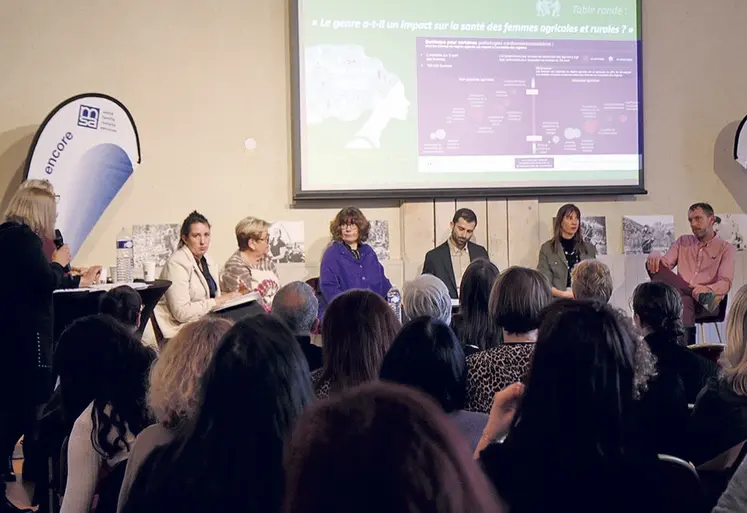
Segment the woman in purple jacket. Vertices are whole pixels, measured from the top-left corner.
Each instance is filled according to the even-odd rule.
[[[336,296],[350,289],[367,289],[385,297],[391,286],[373,248],[365,243],[369,237],[370,223],[357,207],[346,207],[339,212],[330,224],[332,242],[323,255],[321,264],[319,285],[322,297],[320,303],[320,319],[326,307]]]

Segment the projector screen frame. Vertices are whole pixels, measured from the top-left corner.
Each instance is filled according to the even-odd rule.
[[[638,136],[641,162],[637,185],[581,186],[546,187],[500,187],[480,188],[474,187],[426,189],[427,188],[343,190],[304,190],[302,186],[302,175],[303,155],[301,131],[301,58],[299,14],[301,0],[289,0],[289,22],[291,106],[291,166],[293,189],[292,197],[294,202],[349,199],[356,200],[400,200],[458,198],[495,198],[506,199],[513,198],[575,196],[631,196],[648,194],[645,185],[644,117],[643,108],[643,75],[642,0],[636,0],[637,32],[636,36],[637,46],[638,74],[637,79],[638,101],[637,120],[639,129]]]

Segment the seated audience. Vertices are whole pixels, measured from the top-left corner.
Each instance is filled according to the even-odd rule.
[[[688,210],[688,218],[693,235],[684,235],[677,239],[672,247],[663,256],[657,252],[652,253],[647,260],[647,269],[653,281],[662,281],[674,286],[682,296],[683,310],[682,318],[686,331],[686,345],[695,344],[695,317],[699,314],[715,314],[718,310],[720,302],[731,288],[735,269],[735,247],[728,242],[718,237],[713,227],[715,220],[713,208],[708,203],[695,203]],[[672,271],[676,266],[677,274]]]
[[[170,443],[185,425],[196,416],[201,388],[201,381],[210,364],[222,338],[234,324],[231,320],[208,316],[188,324],[165,346],[150,373],[150,385],[148,391],[148,406],[156,422],[142,431],[136,439],[130,454],[119,496],[118,511],[122,509],[138,470],[151,452],[156,448]]]
[[[437,318],[449,326],[452,316],[452,304],[448,289],[442,280],[432,275],[424,274],[407,283],[403,292],[402,305],[405,319],[410,320],[425,316]]]
[[[493,287],[489,303],[488,322],[503,329],[504,335],[502,344],[467,357],[468,376],[467,387],[467,410],[489,413],[496,392],[515,382],[523,380],[529,370],[534,351],[540,312],[552,299],[552,295],[549,283],[537,270],[519,267],[511,267],[502,273]]]
[[[286,490],[283,512],[288,513],[324,512],[329,513],[377,513],[390,512],[427,513],[498,513],[501,509],[498,498],[475,462],[471,460],[467,445],[437,405],[417,391],[393,384],[373,383],[348,391],[333,399],[316,403],[299,420],[287,447],[285,458]]]
[[[223,268],[220,280],[221,291],[225,293],[240,291],[243,283],[251,291],[258,292],[262,298],[264,304],[268,307],[272,304],[273,298],[279,288],[279,279],[276,266],[269,253],[269,239],[268,230],[271,224],[263,220],[252,217],[248,217],[241,220],[236,226],[235,231],[238,248],[228,260]]]
[[[604,303],[608,303],[613,293],[614,284],[610,270],[607,265],[596,259],[587,259],[580,262],[575,266],[572,272],[572,283],[571,287],[573,296],[577,299],[595,300]]]
[[[488,418],[484,413],[464,411],[466,395],[467,367],[463,349],[450,328],[440,320],[429,317],[420,317],[405,325],[398,335],[384,358],[379,376],[383,380],[410,386],[419,389],[435,400],[456,424],[470,444],[473,451],[476,447]]]
[[[284,487],[283,454],[285,443],[297,418],[313,399],[310,377],[304,357],[292,334],[282,322],[265,313],[238,322],[225,334],[200,384],[201,391],[195,414],[169,444],[153,450],[141,466],[128,495],[123,501],[122,512],[177,512],[250,511],[280,513]]]
[[[217,268],[207,254],[211,240],[211,226],[204,216],[195,211],[186,218],[181,227],[178,248],[168,259],[161,273],[161,279],[173,282],[165,293],[163,298],[155,308],[153,318],[156,322],[150,322],[154,330],[146,330],[143,337],[151,345],[156,341],[160,343],[175,336],[182,326],[198,319],[227,302],[239,297],[248,291],[246,287],[242,287],[237,291],[221,294],[217,281],[219,274]]]
[[[321,368],[322,364],[322,349],[312,343],[311,334],[318,328],[318,307],[319,303],[314,290],[304,282],[296,281],[288,284],[281,288],[275,296],[272,305],[272,313],[286,324],[294,334],[304,353],[311,371]]]
[[[727,488],[721,496],[717,504],[711,513],[744,513],[747,509],[747,458],[739,466],[728,484]]]
[[[145,406],[147,373],[155,356],[153,351],[145,347],[123,326],[107,316],[79,319],[77,330],[92,334],[97,331],[110,331],[117,335],[95,340],[100,346],[93,354],[86,354],[87,361],[71,353],[79,347],[67,347],[59,358],[60,365],[60,386],[65,414],[77,411],[86,400],[90,400],[73,424],[67,451],[67,480],[60,513],[88,513],[94,504],[94,498],[105,474],[126,461],[136,436],[147,426],[149,420]],[[84,365],[75,375],[75,365],[67,366],[73,362]],[[100,324],[100,328],[90,329],[86,324]],[[78,346],[73,337],[71,346]],[[63,351],[61,341],[57,351]]]
[[[352,289],[367,289],[384,298],[391,288],[391,283],[385,275],[384,269],[372,247],[365,243],[368,239],[371,224],[357,207],[348,207],[341,210],[330,223],[332,241],[322,257],[319,286],[321,292],[320,319],[329,303],[338,295]]]
[[[654,368],[650,353],[629,322],[614,308],[600,303],[562,299],[550,304],[542,314],[532,368],[525,385],[515,384],[496,395],[481,447],[487,445],[478,455],[483,468],[512,512],[534,512],[615,513],[670,511],[661,503],[656,482],[657,455],[649,443],[637,415],[636,400]],[[503,443],[492,443],[505,437]]]
[[[721,375],[710,379],[698,397],[690,421],[689,438],[690,445],[688,453],[689,460],[698,465],[709,461],[747,438],[747,340],[744,335],[747,331],[747,284],[736,292],[730,306],[726,324],[726,346],[719,361],[721,368]]]
[[[141,320],[141,314],[143,307],[142,299],[139,293],[129,286],[125,285],[120,285],[106,292],[101,298],[99,305],[99,313],[110,315],[134,332],[138,330]]]
[[[681,320],[682,302],[678,291],[670,285],[660,282],[646,282],[639,285],[634,291],[633,300],[634,321],[640,329],[657,361],[657,369],[660,374],[664,368],[677,374],[683,385],[686,401],[691,404],[695,403],[697,396],[710,379],[717,375],[718,367],[715,363],[697,354],[684,346],[684,328]]]
[[[487,260],[477,259],[468,266],[461,281],[459,312],[452,317],[452,328],[464,347],[467,355],[495,347],[499,345],[502,339],[502,331],[492,320],[488,311],[488,304],[492,288],[499,275],[499,270],[494,264]]]
[[[352,290],[337,297],[333,300],[323,318],[322,329],[323,367],[312,373],[317,397],[322,398],[349,388],[377,379],[384,356],[391,345],[401,325],[387,302],[373,292],[364,290]]]

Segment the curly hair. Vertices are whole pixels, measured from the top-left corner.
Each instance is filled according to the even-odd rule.
[[[176,428],[183,420],[194,417],[199,399],[199,386],[201,378],[208,367],[222,337],[232,327],[233,322],[224,318],[206,317],[186,325],[165,346],[150,372],[150,385],[148,393],[148,407],[157,421],[170,428]]]
[[[358,243],[364,243],[368,240],[370,229],[370,223],[364,215],[361,210],[356,207],[351,206],[341,209],[330,224],[330,231],[333,241],[342,241],[342,226],[349,223],[354,224],[358,227],[358,232],[359,236]]]

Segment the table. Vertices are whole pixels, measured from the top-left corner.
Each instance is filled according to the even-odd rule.
[[[54,302],[54,341],[58,339],[60,334],[75,320],[85,316],[97,314],[100,300],[106,290],[101,288],[90,288],[86,289],[62,290],[55,291],[53,296]],[[156,280],[145,287],[136,289],[140,295],[143,303],[143,308],[138,333],[141,335],[156,305],[170,286],[171,282],[167,280]]]

